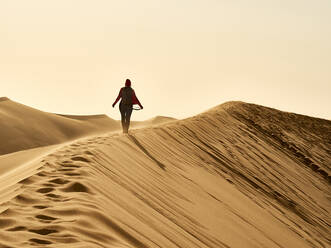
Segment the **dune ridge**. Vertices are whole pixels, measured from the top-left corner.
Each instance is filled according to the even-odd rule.
[[[330,241],[330,168],[331,160],[330,151],[331,125],[330,121],[280,111],[257,105],[238,102],[230,102],[188,119],[176,121],[160,126],[134,130],[129,135],[113,134],[99,135],[67,145],[43,158],[35,174],[24,179],[17,185],[15,197],[6,201],[1,205],[0,224],[0,247],[155,247],[223,248],[236,247],[329,247]]]

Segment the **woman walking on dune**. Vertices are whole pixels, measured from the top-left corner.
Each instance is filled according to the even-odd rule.
[[[128,133],[129,128],[130,124],[130,119],[132,112],[134,103],[139,105],[142,110],[144,108],[143,107],[140,102],[136,96],[134,91],[131,87],[131,81],[128,79],[126,79],[125,85],[126,86],[121,88],[117,98],[113,104],[112,106],[113,108],[120,99],[121,99],[119,106],[119,109],[121,113],[121,121],[122,125],[123,133]]]

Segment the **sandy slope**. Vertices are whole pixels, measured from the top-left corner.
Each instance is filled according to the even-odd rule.
[[[131,126],[129,127],[134,128],[149,127],[161,125],[172,122],[172,121],[176,121],[177,119],[170,117],[160,116],[156,116],[156,117],[143,121],[132,121]]]
[[[232,102],[217,107],[195,117],[152,128],[136,130],[129,135],[113,134],[93,137],[70,144],[29,165],[37,173],[17,183],[1,206],[0,223],[0,247],[163,247],[167,248],[178,247],[189,248],[200,247],[330,247],[330,207],[331,121],[324,120],[283,112],[255,105]],[[3,175],[0,180],[11,180],[7,175]]]
[[[111,119],[104,115],[88,116],[70,116],[58,115],[41,111],[18,103],[10,100],[10,99],[4,97],[0,99],[0,131],[0,140],[5,142],[0,142],[0,155],[27,149],[34,148],[47,145],[51,145],[63,142],[84,136],[118,129],[119,125],[116,121]]]

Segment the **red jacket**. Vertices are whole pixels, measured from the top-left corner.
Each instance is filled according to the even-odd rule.
[[[135,92],[132,88],[133,93],[132,96],[132,104],[137,104],[141,107],[139,108],[142,108],[142,106],[135,94]],[[122,92],[124,88],[123,86],[120,91],[117,98],[113,104],[114,105],[119,101],[122,96]]]

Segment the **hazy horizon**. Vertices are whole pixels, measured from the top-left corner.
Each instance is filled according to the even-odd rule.
[[[144,111],[137,111],[132,115],[132,120],[143,120],[159,115],[183,118],[194,115],[227,101],[237,100],[254,103],[282,110],[331,120],[331,28],[331,1],[324,0],[312,1],[304,0],[274,1],[268,0],[236,1],[208,0],[174,0],[108,1],[72,0],[44,1],[2,0],[0,4],[0,61],[1,71],[0,76],[1,94],[17,102],[49,112],[65,114],[95,114],[104,113],[115,119],[120,119],[118,104],[114,110],[111,106],[126,78],[130,78],[137,95],[144,107]]]

